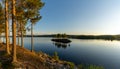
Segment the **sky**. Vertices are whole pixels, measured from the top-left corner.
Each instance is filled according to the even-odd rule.
[[[112,35],[116,34],[120,34],[120,0],[42,0],[45,4],[45,5],[40,11],[40,15],[41,13],[42,18],[34,27],[34,33],[37,34],[49,34],[64,33],[74,35],[103,35],[108,34]]]

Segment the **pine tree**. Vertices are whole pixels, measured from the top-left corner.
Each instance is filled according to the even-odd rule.
[[[5,0],[5,30],[6,42],[6,50],[7,54],[10,54],[9,43],[9,28],[8,27],[9,25],[8,20],[9,22],[8,15],[9,15],[8,12],[8,0]]]
[[[13,43],[12,52],[12,60],[13,64],[15,62],[17,62],[16,51],[16,10],[15,6],[16,4],[16,0],[12,0],[12,36],[13,34],[12,39]]]

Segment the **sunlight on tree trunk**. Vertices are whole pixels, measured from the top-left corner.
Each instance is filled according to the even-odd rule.
[[[12,50],[13,48],[12,53],[12,62],[14,62],[12,63],[17,62],[16,53],[16,20],[15,15],[16,17],[16,12],[15,8],[16,0],[12,0],[12,37],[13,45]]]
[[[10,54],[9,45],[9,31],[8,24],[9,26],[8,19],[8,0],[5,0],[5,30],[6,42],[6,50],[7,54]]]

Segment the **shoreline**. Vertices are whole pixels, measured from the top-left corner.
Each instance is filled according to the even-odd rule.
[[[9,61],[12,61],[11,56],[9,55],[6,56],[5,53],[5,48],[5,44],[0,43],[2,44],[0,44],[0,68],[4,68],[3,69],[7,66],[7,68],[12,67],[12,69],[18,68],[22,68],[22,69],[24,68],[25,69],[29,68],[27,69],[31,68],[34,69],[32,68],[40,69],[55,69],[53,68],[58,69],[58,68],[61,69],[65,69],[63,68],[68,69],[70,69],[72,65],[72,68],[74,64],[71,62],[66,61],[55,58],[59,56],[55,55],[53,56],[49,56],[48,54],[41,52],[31,52],[30,50],[23,48],[19,46],[17,46],[17,56],[18,60],[17,64],[13,64]],[[10,46],[10,50],[12,46],[12,45],[11,43]],[[4,53],[3,55],[2,53],[4,52]],[[4,51],[2,52],[1,51]],[[41,67],[42,65],[42,68]]]
[[[90,64],[89,65],[83,64],[76,65],[72,62],[67,61],[59,59],[59,57],[56,52],[55,52],[53,56],[49,56],[49,55],[43,52],[31,52],[30,50],[20,47],[22,46],[17,46],[17,56],[18,60],[17,64],[13,64],[9,61],[11,61],[11,57],[10,55],[6,55],[5,52],[5,44],[0,44],[0,69],[1,68],[7,67],[6,69],[12,68],[13,69],[19,68],[24,69],[35,69],[33,68],[40,69],[80,69],[80,67],[89,69],[89,67],[94,67],[91,69],[97,69],[95,68],[104,69],[104,67]],[[10,48],[12,51],[11,46],[12,48],[12,44],[10,44]],[[1,51],[4,51],[4,54],[1,54],[2,53]]]

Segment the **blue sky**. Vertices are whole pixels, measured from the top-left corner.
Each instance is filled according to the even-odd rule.
[[[43,0],[41,1],[45,2],[45,6],[41,9],[40,14],[42,15],[42,19],[34,26],[34,33],[37,34],[51,34],[60,33],[75,34],[79,35],[81,34],[85,34],[89,35],[94,34],[94,35],[105,34],[120,34],[120,0]]]

